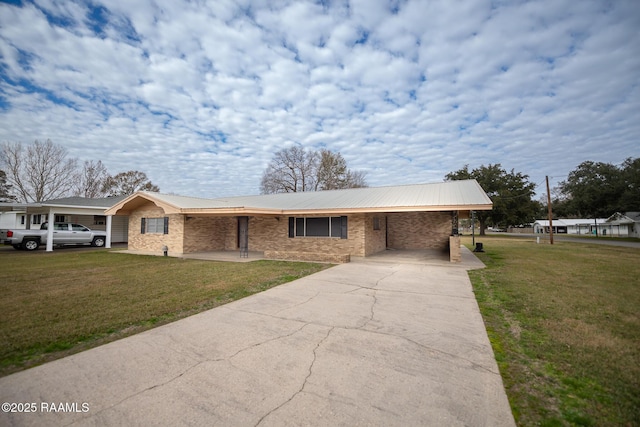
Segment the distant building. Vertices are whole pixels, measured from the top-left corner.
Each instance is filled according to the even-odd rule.
[[[593,235],[603,236],[618,237],[640,237],[640,212],[630,212],[626,214],[616,213],[608,218],[572,219],[553,219],[552,224],[554,234]],[[549,220],[536,220],[533,225],[533,232],[537,234],[549,234]]]
[[[605,221],[613,227],[618,227],[619,231],[626,228],[627,236],[632,237],[640,238],[640,212],[628,212],[624,214],[617,212],[610,217]]]

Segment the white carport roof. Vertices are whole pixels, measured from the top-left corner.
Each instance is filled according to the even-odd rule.
[[[106,215],[127,214],[141,205],[151,202],[162,208],[166,213],[238,215],[255,214],[298,214],[331,213],[384,212],[473,210],[492,210],[492,202],[475,179],[437,183],[351,189],[311,192],[287,193],[207,199],[147,192],[138,192],[117,203],[106,211]]]
[[[30,214],[48,213],[52,208],[57,214],[100,215],[105,215],[104,211],[115,203],[123,200],[126,196],[113,196],[115,197],[99,198],[71,197],[51,200],[41,202],[23,203],[0,203],[0,211],[21,211]]]

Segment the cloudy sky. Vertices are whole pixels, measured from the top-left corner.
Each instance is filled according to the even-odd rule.
[[[628,157],[640,157],[640,2],[636,0],[445,1],[321,0],[104,1],[37,0],[0,3],[0,141],[25,142],[50,139],[81,160],[101,160],[112,174],[133,169],[143,171],[164,192],[204,197],[257,194],[261,175],[275,151],[296,144],[309,149],[327,148],[342,153],[351,168],[365,170],[370,186],[443,181],[444,175],[469,164],[470,168],[496,163],[529,175],[542,194],[545,174],[551,176],[554,185],[585,159],[619,164]]]

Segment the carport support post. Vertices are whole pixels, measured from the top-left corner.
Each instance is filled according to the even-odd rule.
[[[106,218],[106,233],[105,248],[111,248],[111,243],[112,223],[112,217],[113,216],[109,215]]]
[[[449,241],[450,262],[460,262],[461,260],[460,239],[458,226],[459,212],[457,211],[452,211],[452,229]]]
[[[47,236],[46,251],[49,252],[53,251],[53,234],[54,228],[55,214],[53,210],[53,208],[50,208],[48,217],[47,222],[48,223],[47,230]]]

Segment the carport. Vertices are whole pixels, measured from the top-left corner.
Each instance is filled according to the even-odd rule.
[[[67,222],[82,223],[92,229],[106,231],[107,235],[105,244],[105,248],[110,248],[114,234],[117,236],[116,241],[126,241],[128,222],[127,218],[116,219],[114,228],[113,216],[104,214],[106,209],[124,198],[125,195],[105,198],[94,198],[72,197],[52,200],[44,202],[28,203],[0,203],[0,212],[4,215],[14,215],[13,224],[6,228],[23,229],[32,229],[53,218],[55,222]],[[48,227],[46,251],[53,251],[53,227]],[[24,219],[17,220],[22,215]],[[6,221],[2,228],[7,226]]]

